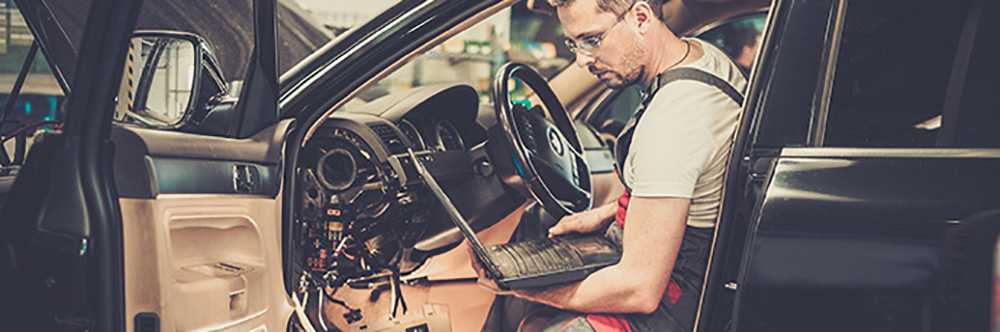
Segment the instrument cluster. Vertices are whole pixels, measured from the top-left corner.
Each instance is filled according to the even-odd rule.
[[[339,286],[358,278],[362,278],[397,265],[405,245],[410,244],[421,234],[419,225],[425,221],[418,217],[417,196],[399,183],[391,166],[384,160],[380,160],[372,146],[358,133],[348,128],[324,126],[323,131],[316,134],[304,148],[298,175],[300,186],[301,207],[298,214],[299,245],[305,267],[311,279],[320,283]]]
[[[410,119],[403,118],[399,121],[398,126],[400,130],[407,138],[411,143],[411,147],[415,151],[427,150],[436,151],[463,151],[467,148],[461,133],[451,121],[444,119],[437,120],[416,118]]]

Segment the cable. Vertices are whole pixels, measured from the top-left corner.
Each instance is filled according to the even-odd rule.
[[[299,322],[299,325],[308,332],[317,332],[308,318],[305,312],[304,305],[299,301],[297,292],[292,292],[292,300],[294,308],[294,311]],[[304,294],[304,300],[308,302],[308,292]]]
[[[408,307],[403,296],[401,287],[400,274],[398,268],[393,268],[389,268],[391,273],[390,280],[390,285],[392,293],[392,303],[391,316],[394,320],[397,316],[397,308],[401,307],[404,315],[408,312]]]
[[[332,293],[331,295],[324,290],[320,290],[324,297],[335,304],[339,305],[349,311],[343,315],[348,324],[350,324],[361,320],[363,317],[360,309],[356,309],[352,308],[344,301],[334,298]],[[334,294],[339,289],[334,289]]]
[[[326,325],[325,321],[323,308],[324,298],[320,297],[317,301],[317,318],[324,332],[330,331]],[[318,287],[317,291],[321,293],[325,293],[325,291],[322,287]]]

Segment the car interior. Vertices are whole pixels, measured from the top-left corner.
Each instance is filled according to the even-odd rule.
[[[504,244],[524,221],[557,220],[561,215],[614,201],[624,190],[614,172],[612,149],[614,139],[639,102],[637,87],[611,91],[569,58],[558,59],[535,69],[554,95],[550,98],[521,80],[497,82],[498,64],[532,58],[530,50],[510,46],[502,58],[460,56],[449,53],[460,33],[502,39],[510,35],[496,21],[515,10],[552,17],[552,10],[534,2],[504,1],[452,29],[385,71],[348,99],[329,109],[321,122],[309,124],[310,134],[301,146],[285,146],[284,137],[293,121],[282,120],[244,139],[214,136],[211,129],[183,131],[152,128],[125,122],[111,128],[116,150],[114,158],[125,249],[125,307],[130,331],[155,318],[164,330],[243,330],[257,325],[285,329],[287,316],[324,329],[377,329],[410,320],[422,320],[458,331],[480,330],[494,296],[476,284],[467,249],[445,206],[432,195],[413,164],[422,162],[485,244]],[[584,160],[586,174],[539,174],[543,179],[573,177],[576,183],[588,183],[583,200],[559,199],[572,194],[546,188],[552,199],[539,199],[518,158],[502,148],[505,133],[494,104],[497,86],[508,86],[503,92],[518,109],[546,115],[549,123],[562,112],[565,120],[554,125],[557,138]],[[712,41],[735,59],[745,52],[756,53],[769,1],[697,2],[671,1],[663,7],[668,24],[678,32]],[[284,149],[301,149],[296,164],[295,220],[282,220],[281,166]],[[286,263],[294,267],[298,284],[290,302],[283,283]],[[0,207],[16,175],[14,167],[0,172]],[[292,225],[293,252],[282,255],[282,222]],[[525,145],[550,138],[544,134],[519,136]],[[411,80],[414,70],[431,73],[419,81]],[[450,71],[462,73],[487,72],[486,76],[442,74]],[[537,173],[562,169],[542,163]],[[213,92],[226,90],[216,82]]]
[[[310,298],[327,297],[327,304],[311,303],[306,307],[320,307],[327,323],[346,329],[404,321],[434,314],[448,316],[454,330],[478,330],[485,318],[494,295],[477,287],[465,243],[444,209],[415,172],[407,151],[413,150],[440,183],[463,217],[468,219],[485,244],[505,243],[520,223],[537,223],[539,219],[554,221],[552,210],[536,202],[532,193],[513,180],[520,172],[491,147],[503,139],[492,95],[476,83],[496,77],[473,77],[465,82],[444,81],[395,90],[384,87],[418,65],[444,65],[433,62],[445,52],[450,40],[441,40],[437,49],[432,45],[393,68],[351,100],[330,111],[327,119],[317,126],[303,148],[297,176],[303,196],[297,237],[301,244],[292,264],[301,264],[304,283],[322,281],[321,293],[314,291]],[[611,150],[613,139],[639,103],[636,87],[611,92],[582,68],[568,64],[546,82],[570,115],[589,168],[593,206],[612,202],[624,189],[614,174]],[[731,11],[711,25],[701,24],[688,27],[687,32],[728,47],[735,59],[744,45],[759,41],[766,15],[761,5],[743,7]],[[517,80],[511,80],[510,98],[525,111],[548,108],[538,98],[539,92]],[[451,34],[475,32],[512,9],[502,9],[453,30]],[[401,314],[402,303],[448,303],[451,307],[427,306]],[[755,29],[748,39],[723,30]],[[455,70],[468,63],[449,59]],[[388,315],[394,319],[379,322],[379,318]]]

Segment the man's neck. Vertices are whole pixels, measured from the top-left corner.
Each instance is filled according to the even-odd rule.
[[[692,59],[690,50],[687,48],[691,47],[686,41],[664,32],[664,36],[660,39],[664,41],[656,46],[662,51],[652,59],[651,68],[646,74],[644,81],[647,85],[652,84],[658,75],[666,71],[679,64],[679,61],[687,61]]]

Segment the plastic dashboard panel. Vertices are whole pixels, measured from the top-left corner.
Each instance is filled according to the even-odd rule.
[[[505,187],[496,174],[491,171],[487,174],[479,174],[474,168],[484,162],[495,166],[485,147],[486,129],[496,124],[494,109],[488,105],[479,105],[477,94],[472,87],[462,84],[442,84],[421,87],[382,97],[355,109],[344,109],[334,113],[320,128],[326,130],[335,127],[345,128],[361,136],[372,148],[380,161],[391,159],[401,160],[389,152],[385,140],[379,137],[371,127],[390,123],[401,139],[409,143],[409,139],[398,129],[398,122],[407,117],[423,117],[425,123],[438,119],[447,119],[455,125],[465,141],[466,151],[433,151],[434,158],[426,164],[430,172],[442,181],[441,185],[466,219],[477,229],[485,228],[500,220],[505,215],[514,210],[524,202],[524,197]],[[442,235],[453,231],[451,224],[445,221],[429,229],[430,233]],[[432,219],[446,220],[441,211],[434,211]],[[407,172],[408,185],[417,180],[416,176]]]

